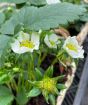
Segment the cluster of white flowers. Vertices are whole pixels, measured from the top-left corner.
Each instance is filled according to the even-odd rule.
[[[37,50],[39,49],[40,39],[40,32],[38,33],[32,33],[31,35],[27,33],[25,33],[21,31],[19,34],[18,38],[14,40],[15,41],[11,44],[12,50],[16,53],[21,54],[27,52],[34,52],[32,51]],[[77,40],[76,37],[76,36],[72,37],[68,37],[65,41],[63,47],[63,49],[73,58],[83,58],[84,56],[84,50],[82,49],[83,47],[79,45]],[[57,49],[57,45],[60,44],[59,38],[56,34],[52,33],[51,35],[46,35],[44,39],[45,44],[50,48],[52,48]],[[62,1],[58,0],[46,0],[47,4],[52,4],[59,3]]]
[[[35,33],[30,34],[32,35],[22,32],[22,30],[19,34],[18,38],[16,39],[15,39],[14,43],[11,44],[12,50],[16,53],[21,54],[27,52],[33,52],[33,50],[38,50],[39,49],[39,45],[40,41],[39,42],[40,37],[39,34]]]
[[[18,33],[19,35],[14,41],[11,45],[12,49],[15,53],[21,54],[27,52],[34,52],[32,51],[37,50],[39,49],[40,41],[40,33],[33,32],[31,35],[27,33],[25,33],[21,31],[21,32]],[[83,58],[84,50],[83,51],[82,46],[79,45],[77,40],[76,37],[77,36],[71,37],[69,36],[65,41],[63,47],[64,50],[73,58]],[[44,39],[45,44],[50,48],[52,48],[57,49],[57,45],[61,44],[60,43],[59,38],[56,34],[53,33],[49,35],[47,34]]]

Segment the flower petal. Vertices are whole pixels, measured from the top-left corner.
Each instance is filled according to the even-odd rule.
[[[21,42],[24,40],[29,40],[30,39],[30,35],[21,31],[21,32],[18,33],[18,35],[19,35],[17,39]]]
[[[52,42],[57,42],[59,38],[56,34],[52,34],[49,36],[49,40],[54,41]]]
[[[47,4],[51,4],[60,3],[60,0],[46,0],[47,2]]]
[[[15,40],[15,42],[11,44],[11,49],[12,47],[13,52],[18,53],[19,53],[20,45],[19,41],[17,40]]]
[[[36,33],[32,33],[31,38],[31,40],[35,45],[34,49],[37,50],[39,49],[40,39],[40,35]]]
[[[33,49],[32,49],[25,47],[20,47],[20,53],[32,52],[33,52]]]
[[[49,38],[47,34],[44,39],[45,44],[49,47],[51,47],[51,46],[50,42],[48,38]]]

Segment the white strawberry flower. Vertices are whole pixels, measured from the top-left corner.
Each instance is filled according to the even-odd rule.
[[[62,1],[58,0],[46,0],[47,4],[51,4],[60,3]]]
[[[84,50],[82,49],[83,47],[79,45],[77,40],[76,37],[76,36],[71,37],[69,36],[66,40],[63,46],[63,47],[69,55],[73,58],[84,58]]]
[[[31,35],[23,32],[22,31],[18,33],[19,37],[18,35],[17,40],[16,38],[12,44],[11,43],[11,47],[13,51],[14,52],[20,54],[27,52],[33,52],[33,50],[38,50],[39,48],[40,40],[39,42],[40,36],[38,33],[32,33]]]
[[[56,34],[52,34],[50,35],[46,35],[44,39],[45,44],[50,48],[57,48],[57,45],[60,43],[59,38]]]

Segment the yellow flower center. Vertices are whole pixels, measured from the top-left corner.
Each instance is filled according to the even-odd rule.
[[[78,52],[77,48],[74,44],[70,43],[68,43],[67,45],[66,43],[66,47],[69,47],[67,48],[76,52]]]
[[[20,43],[20,47],[23,47],[34,48],[34,46],[35,46],[33,42],[28,40],[24,40]]]
[[[49,41],[52,46],[56,45],[55,44],[55,42],[50,40],[51,41]]]
[[[54,88],[55,88],[56,82],[50,78],[46,78],[41,81],[40,82],[40,88],[46,90],[50,92],[53,92]]]

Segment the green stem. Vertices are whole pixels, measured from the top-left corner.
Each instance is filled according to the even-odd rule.
[[[57,57],[56,57],[51,64],[51,65],[55,65],[53,64],[57,63],[58,60]]]
[[[19,74],[18,81],[18,89],[20,92],[21,81],[21,77],[22,79],[21,74]]]
[[[20,76],[21,80],[21,84],[23,88],[24,85],[24,70],[25,66],[24,57],[22,54],[22,67]]]
[[[39,68],[42,62],[43,62],[47,55],[47,53],[43,53],[43,55],[42,57],[40,53],[38,61],[38,66]]]
[[[34,80],[35,76],[34,75],[34,61],[33,56],[34,55],[30,54],[30,61],[28,65],[28,73],[29,75],[28,76],[30,80]]]
[[[44,53],[42,58],[41,59],[41,64],[43,62],[47,55],[47,53]]]
[[[21,55],[22,61],[21,65],[19,65],[20,71],[21,71],[18,78],[18,91],[20,91],[20,89],[23,85],[24,87],[24,66],[25,64],[23,55]]]
[[[41,63],[41,53],[39,53],[38,62],[37,67],[39,67]]]
[[[21,56],[22,55],[18,55],[18,56],[15,61],[15,65],[16,64]]]
[[[53,61],[51,65],[55,65],[53,64],[58,63],[56,62],[61,60],[59,58],[62,54],[63,56],[64,50],[61,50],[56,56],[56,57]]]
[[[61,50],[57,55],[57,57],[59,57],[65,52],[62,48]]]
[[[12,86],[8,83],[6,83],[9,89],[12,90],[11,87]]]
[[[18,87],[14,79],[12,79],[11,84],[12,88],[16,91],[17,94],[18,92]]]
[[[28,79],[32,81],[35,80],[34,67],[34,59],[32,54],[30,54],[30,62],[28,64]],[[32,85],[26,82],[26,86],[28,90],[30,90]]]

